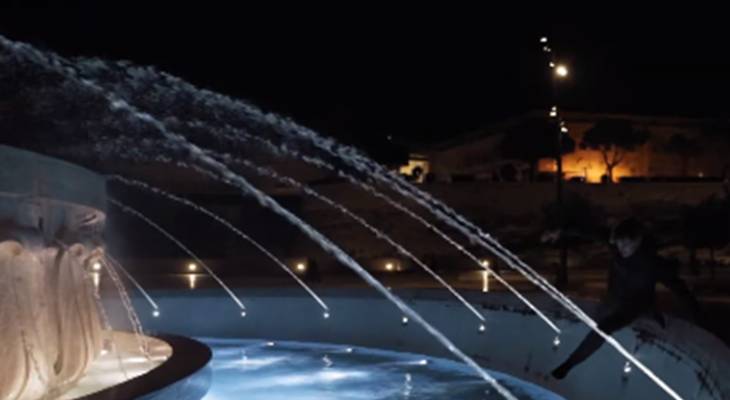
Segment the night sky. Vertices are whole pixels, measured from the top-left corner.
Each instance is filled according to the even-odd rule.
[[[602,22],[595,13],[552,21],[538,13],[505,15],[464,10],[458,13],[414,10],[350,10],[331,14],[321,10],[239,10],[151,12],[145,7],[118,7],[110,11],[87,6],[62,10],[38,9],[34,10],[4,9],[0,18],[0,34],[68,55],[94,55],[154,65],[206,87],[250,100],[266,109],[294,117],[303,124],[354,143],[379,142],[390,134],[397,141],[412,144],[444,139],[537,108],[546,108],[547,82],[545,62],[538,40],[542,34],[549,35],[558,54],[568,62],[573,74],[561,92],[564,108],[586,111],[670,115],[727,117],[730,82],[730,60],[726,30],[712,20],[684,18],[672,20],[656,15],[638,18],[611,17]]]

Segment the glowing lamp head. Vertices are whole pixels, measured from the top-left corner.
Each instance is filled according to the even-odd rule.
[[[408,317],[407,316],[403,316],[401,321],[403,325],[407,325],[409,321]]]
[[[158,318],[160,316],[160,312],[159,310],[155,310],[152,312],[152,316],[156,318]]]
[[[197,271],[198,266],[194,263],[189,263],[187,267],[188,271],[193,272]]]
[[[566,65],[562,64],[558,64],[555,68],[555,73],[557,77],[561,78],[565,78],[569,75],[569,71]]]
[[[298,263],[297,263],[295,267],[298,272],[305,272],[306,270],[306,264],[302,262]]]
[[[100,262],[97,261],[92,264],[92,270],[95,271],[100,271],[102,267]]]
[[[480,261],[480,264],[484,267],[489,267],[490,265],[490,261],[486,259],[484,259]]]
[[[395,268],[394,264],[391,262],[387,262],[389,263],[386,263],[385,267],[387,271],[393,271]]]

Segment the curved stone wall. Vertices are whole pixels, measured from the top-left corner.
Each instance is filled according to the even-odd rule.
[[[323,319],[321,311],[311,299],[292,289],[246,289],[239,292],[247,306],[247,318],[241,318],[235,305],[219,290],[177,291],[157,291],[152,294],[160,304],[161,314],[158,319],[143,311],[139,312],[147,329],[191,336],[257,338],[338,343],[448,357],[448,353],[419,327],[413,324],[403,325],[398,310],[384,299],[366,290],[323,290],[322,294],[331,309],[331,318]],[[535,301],[552,316],[563,331],[559,346],[552,345],[556,335],[539,319],[512,298],[501,294],[468,293],[468,299],[478,306],[487,321],[487,332],[479,333],[477,319],[462,306],[441,292],[417,290],[398,293],[420,313],[448,336],[462,349],[486,367],[504,372],[547,388],[568,398],[601,400],[630,399],[664,399],[669,397],[635,367],[628,375],[624,373],[625,360],[613,349],[606,345],[565,380],[561,382],[546,378],[547,373],[567,356],[587,332],[587,328],[547,301]],[[730,382],[726,379],[730,366],[730,350],[721,342],[708,333],[680,320],[670,319],[666,331],[651,321],[642,321],[616,335],[617,339],[686,399],[720,400],[730,398]],[[138,299],[137,310],[146,310],[146,305]]]

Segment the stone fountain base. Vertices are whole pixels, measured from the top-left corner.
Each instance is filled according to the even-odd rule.
[[[164,341],[157,338],[146,336],[138,339],[134,334],[126,332],[112,331],[101,353],[89,367],[85,375],[77,382],[73,388],[59,398],[63,400],[78,399],[99,392],[103,391],[148,373],[168,360],[172,354],[172,347]],[[149,350],[149,357],[145,356],[140,349],[140,339],[146,342]]]

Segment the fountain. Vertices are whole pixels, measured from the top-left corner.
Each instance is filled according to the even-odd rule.
[[[104,255],[102,235],[106,219],[105,207],[106,193],[104,178],[87,170],[64,162],[21,150],[0,146],[0,161],[3,166],[0,176],[0,281],[2,285],[1,319],[2,323],[1,337],[3,361],[0,371],[0,399],[56,398],[95,390],[91,384],[87,389],[88,372],[98,363],[123,355],[152,357],[148,348],[154,343],[162,347],[155,350],[156,355],[169,353],[167,346],[144,338],[112,331],[100,301],[98,286]],[[147,367],[120,378],[116,382],[144,373],[160,362],[150,362]]]
[[[301,286],[302,291],[230,288],[218,274],[150,216],[111,198],[108,202],[150,225],[194,260],[220,287],[182,296],[180,291],[147,290],[122,268],[140,295],[129,298],[117,272],[122,267],[106,255],[101,237],[106,199],[103,179],[85,170],[25,152],[2,147],[14,169],[2,171],[3,216],[7,221],[0,256],[4,283],[19,282],[2,292],[4,321],[14,317],[19,323],[9,325],[3,351],[13,356],[0,383],[0,398],[56,398],[98,371],[98,358],[114,343],[120,371],[127,368],[119,342],[137,350],[150,367],[117,387],[98,392],[107,397],[116,390],[150,399],[172,398],[186,386],[188,399],[200,399],[211,388],[213,397],[230,389],[232,382],[219,389],[220,382],[241,379],[247,375],[226,375],[229,369],[257,370],[285,360],[306,365],[306,374],[278,368],[248,378],[269,383],[235,387],[256,398],[315,397],[304,384],[315,380],[324,386],[343,382],[332,395],[349,390],[375,372],[399,366],[381,380],[399,385],[382,398],[440,398],[451,391],[423,390],[422,385],[438,383],[441,375],[418,368],[432,367],[445,373],[445,381],[467,380],[476,389],[462,398],[561,398],[556,392],[573,398],[686,398],[721,399],[730,392],[721,376],[727,365],[727,352],[707,334],[676,320],[667,333],[651,331],[654,339],[647,344],[637,331],[621,331],[616,339],[602,332],[581,306],[566,297],[501,244],[452,209],[357,152],[276,115],[263,113],[252,105],[198,88],[155,69],[88,59],[72,60],[0,37],[0,65],[24,79],[41,79],[42,83],[21,88],[34,94],[33,100],[52,110],[59,104],[85,101],[83,121],[96,156],[174,164],[230,186],[285,220],[382,295],[379,299],[364,291],[313,290],[270,251],[228,221],[186,199],[134,180],[117,176],[110,179],[151,191],[204,213],[253,245]],[[429,266],[366,219],[302,183],[238,155],[242,146],[252,146],[333,172],[427,227],[507,288],[512,297],[458,292]],[[347,252],[236,171],[233,166],[243,166],[264,177],[289,185],[343,213],[415,263],[445,288],[445,292],[391,290]],[[542,374],[564,355],[559,343],[579,338],[589,328],[602,335],[616,351],[603,350],[590,362],[607,378],[595,383],[583,375],[564,382],[547,381]],[[455,239],[396,199],[396,195],[412,201],[504,262],[544,292],[547,297],[527,298]],[[210,366],[203,350],[186,357],[185,349],[201,345],[172,337],[161,337],[175,348],[170,359],[169,345],[146,336],[142,328],[200,338],[215,350]],[[91,275],[98,265],[114,283],[120,300],[100,299]],[[134,334],[121,341],[105,324],[118,328],[129,325]],[[690,334],[704,346],[694,348],[675,338]],[[48,292],[57,296],[56,307],[49,307]],[[139,316],[133,310],[150,306],[152,310]],[[384,354],[372,349],[389,349],[400,354]],[[32,169],[30,160],[47,160]],[[183,374],[175,367],[189,365]],[[296,389],[275,391],[282,386]]]

